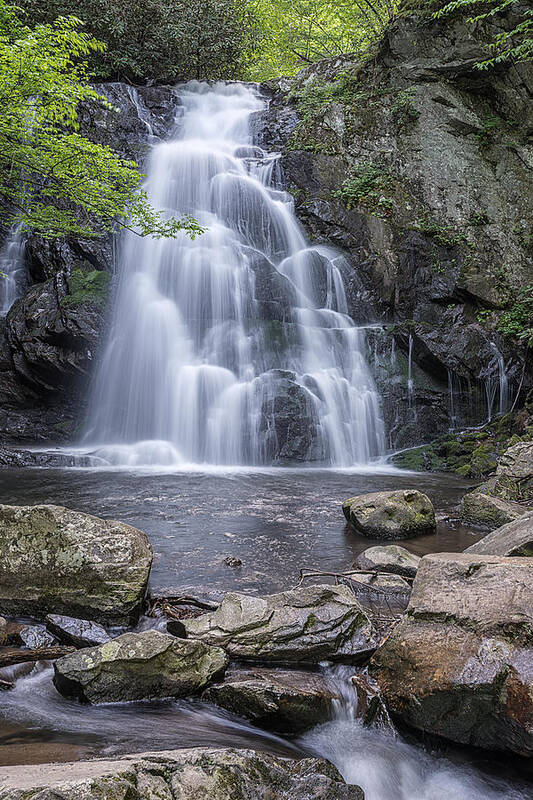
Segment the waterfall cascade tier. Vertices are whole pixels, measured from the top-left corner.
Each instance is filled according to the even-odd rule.
[[[207,230],[193,241],[185,233],[173,240],[142,240],[131,234],[124,244],[109,339],[95,381],[85,441],[105,464],[195,463],[233,465],[260,465],[310,461],[342,466],[365,463],[384,452],[384,437],[379,398],[364,355],[364,334],[349,316],[342,274],[349,268],[342,255],[330,248],[310,245],[296,219],[291,196],[282,189],[278,154],[267,153],[253,143],[252,121],[267,104],[254,87],[242,84],[219,84],[215,86],[193,82],[180,89],[181,111],[174,140],[153,146],[146,189],[153,204],[177,216],[192,214]]]
[[[14,227],[9,233],[0,251],[0,316],[4,316],[22,293],[27,280],[24,256],[24,242],[19,227]]]

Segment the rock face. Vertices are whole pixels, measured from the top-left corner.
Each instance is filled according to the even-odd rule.
[[[349,589],[342,587],[315,585],[263,597],[257,597],[236,593],[228,593],[217,610],[193,619],[184,620],[188,636],[225,649],[232,658],[245,660],[254,659],[271,662],[315,664],[323,660],[357,663],[376,648],[377,638],[376,633],[368,617]]]
[[[492,530],[518,519],[527,511],[517,503],[510,502],[482,491],[477,490],[466,495],[462,499],[460,507],[460,514],[465,521],[486,526]]]
[[[499,528],[469,547],[465,552],[480,555],[488,555],[526,557],[533,557],[533,510],[522,516],[517,520]]]
[[[523,441],[508,448],[501,457],[496,474],[495,492],[504,500],[533,502],[533,442]]]
[[[377,546],[369,548],[359,555],[356,560],[354,565],[364,570],[375,570],[381,572],[387,572],[410,578],[414,578],[420,562],[420,557],[413,554],[404,548],[396,545],[386,545],[384,546]]]
[[[57,661],[55,665],[54,684],[63,695],[95,704],[99,703],[146,699],[158,697],[182,697],[199,692],[212,680],[222,676],[228,664],[228,660],[223,650],[195,641],[184,641],[158,631],[152,630],[141,633],[127,633],[103,645],[78,651]]]
[[[409,538],[435,532],[436,528],[435,512],[432,503],[426,495],[414,490],[403,490],[388,492],[378,492],[350,498],[343,503],[343,512],[356,531],[366,536],[373,538],[392,540]]]
[[[321,673],[261,668],[255,668],[248,670],[239,670],[227,675],[224,683],[212,685],[203,693],[202,698],[231,712],[248,719],[257,725],[279,733],[300,733],[315,725],[325,722],[332,717],[332,702],[336,697]]]
[[[121,522],[105,520],[58,506],[46,505],[20,507],[3,505],[0,509],[0,606],[9,614],[43,617],[48,613],[62,613],[114,624],[128,624],[138,618],[144,598],[152,560],[152,548],[145,534]]]
[[[394,629],[372,660],[371,669],[392,713],[414,727],[458,742],[491,749],[507,750],[527,756],[533,755],[533,639],[531,633],[533,618],[533,559],[465,554],[437,554],[423,557],[418,571],[406,616]]]
[[[105,629],[101,626],[91,621],[78,619],[60,615],[50,614],[46,616],[46,622],[48,630],[64,643],[71,644],[76,647],[81,648],[94,646],[108,642],[111,638]]]
[[[523,221],[533,216],[533,192],[524,153],[531,158],[529,93],[533,84],[532,64],[505,67],[493,72],[476,70],[475,61],[484,58],[486,42],[506,28],[506,20],[499,15],[483,29],[472,30],[460,16],[436,22],[419,10],[416,15],[403,14],[389,26],[376,57],[364,63],[334,58],[306,68],[290,83],[284,78],[265,87],[273,92],[264,137],[283,153],[283,168],[301,220],[317,241],[332,242],[347,251],[355,268],[347,286],[349,310],[356,318],[392,322],[392,335],[382,335],[377,343],[376,378],[384,396],[384,413],[393,447],[400,448],[431,440],[446,432],[453,414],[457,428],[475,419],[478,424],[489,416],[485,390],[497,389],[492,411],[499,411],[498,388],[502,368],[514,391],[525,363],[524,389],[533,382],[533,365],[524,348],[500,333],[497,322],[516,304],[533,279],[532,252]],[[345,181],[353,187],[351,199],[341,196]],[[315,105],[304,100],[312,99],[312,83],[318,86]],[[478,411],[473,414],[472,397],[479,399]]]
[[[290,760],[249,750],[195,748],[130,755],[119,759],[30,766],[4,767],[0,781],[0,800],[41,800],[58,796],[65,800],[172,800],[270,800],[286,798],[293,800],[365,800],[360,787],[346,785],[335,767],[321,759]]]

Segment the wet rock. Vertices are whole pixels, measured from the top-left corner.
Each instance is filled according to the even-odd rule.
[[[357,704],[356,713],[357,717],[361,719],[365,727],[374,727],[385,732],[395,735],[396,732],[380,692],[376,681],[365,674],[357,674],[351,677],[351,681],[357,696]]]
[[[163,604],[168,604],[172,606],[188,606],[190,605],[207,610],[216,610],[224,598],[226,593],[225,591],[218,589],[214,589],[208,586],[185,585],[183,586],[173,586],[151,587],[149,593],[149,601],[153,609],[159,607]]]
[[[0,646],[4,645],[7,641],[8,636],[7,627],[7,621],[4,617],[0,617]]]
[[[127,633],[103,645],[78,651],[55,663],[54,684],[61,694],[95,704],[100,703],[146,699],[158,697],[182,697],[199,692],[212,680],[222,676],[228,664],[228,660],[223,650],[197,641],[181,640],[155,630],[151,630],[141,633]]]
[[[49,647],[57,643],[56,637],[47,631],[44,627],[37,625],[33,625],[29,626],[24,626],[17,635],[19,642],[24,646],[33,649]]]
[[[367,549],[357,557],[354,565],[364,570],[375,570],[381,572],[387,572],[410,578],[414,578],[420,562],[420,557],[397,545],[387,545],[383,546],[375,546]]]
[[[364,800],[364,795],[360,787],[346,785],[336,768],[325,760],[312,758],[293,760],[249,750],[229,748],[217,749],[194,748],[129,755],[115,760],[103,759],[65,764],[41,764],[37,766],[19,766],[4,768],[0,785],[0,800],[42,800],[59,796],[64,800],[179,800],[270,800],[285,798],[293,800]]]
[[[166,629],[169,634],[178,638],[187,638],[187,632],[186,628],[184,624],[181,620],[175,619],[170,619],[166,624]]]
[[[71,644],[78,648],[91,647],[111,641],[111,637],[103,627],[91,621],[78,619],[62,615],[50,614],[46,616],[46,622],[48,630],[56,636],[61,641],[67,644]]]
[[[44,618],[47,613],[64,614],[112,624],[128,624],[138,618],[144,598],[152,559],[152,549],[145,534],[124,523],[102,519],[54,505],[21,506],[0,505],[0,605],[7,613]]]
[[[257,725],[279,733],[300,733],[315,725],[325,722],[332,717],[332,702],[336,696],[332,691],[326,679],[319,673],[299,671],[262,668],[256,668],[248,670],[237,670],[227,675],[223,683],[213,685],[204,692],[202,698],[235,714],[247,718]]]
[[[496,473],[495,493],[504,500],[533,502],[533,441],[522,441],[509,447],[501,456]]]
[[[234,592],[228,593],[216,611],[184,622],[189,637],[223,647],[232,658],[288,663],[315,663],[325,660],[359,663],[376,647],[377,635],[368,617],[350,590],[344,587],[316,585],[296,589],[263,597],[256,597]]]
[[[379,492],[351,497],[343,503],[343,511],[346,517],[357,532],[372,538],[389,539],[403,539],[436,532],[435,512],[432,504],[427,496],[416,490],[399,490],[401,491]]]
[[[228,556],[223,559],[223,563],[228,567],[237,568],[242,566],[242,560],[236,557],[230,556]]]
[[[533,559],[464,554],[434,554],[423,558],[416,577],[407,613],[372,659],[371,668],[391,712],[417,729],[442,736],[456,742],[492,749],[505,750],[529,756],[533,755],[533,640],[530,633],[533,620]]]
[[[486,526],[494,529],[520,518],[527,510],[517,504],[487,493],[481,488],[464,496],[461,501],[460,508],[460,515],[465,521]]]
[[[464,552],[480,555],[492,555],[514,557],[533,557],[533,511],[529,511],[518,519],[495,530],[468,548]]]

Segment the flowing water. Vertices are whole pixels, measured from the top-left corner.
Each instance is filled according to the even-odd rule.
[[[15,227],[9,233],[0,251],[0,316],[6,315],[16,299],[21,295],[27,279],[24,257],[24,242],[19,228]]]
[[[292,459],[338,465],[365,463],[384,452],[384,436],[379,399],[363,353],[364,335],[349,317],[342,275],[348,269],[344,257],[329,247],[310,245],[295,217],[292,197],[279,188],[279,154],[267,153],[253,144],[252,120],[266,105],[254,87],[240,84],[210,86],[193,82],[180,89],[181,112],[174,139],[153,147],[146,189],[154,205],[178,216],[192,214],[207,231],[192,241],[185,233],[174,240],[139,240],[132,234],[124,245],[110,335],[93,392],[85,443],[94,449],[97,463],[128,464],[269,464]]]

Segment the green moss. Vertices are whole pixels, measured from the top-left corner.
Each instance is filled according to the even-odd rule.
[[[376,215],[384,217],[390,215],[393,209],[393,201],[391,195],[397,184],[397,179],[389,173],[385,167],[379,163],[363,161],[354,167],[350,175],[343,183],[341,188],[337,191],[333,192],[333,196],[343,201],[347,208],[351,209],[359,205],[363,205]]]
[[[466,235],[449,226],[442,225],[427,215],[420,218],[411,225],[409,229],[418,231],[431,238],[439,245],[446,248],[457,247],[468,243]]]
[[[76,268],[68,278],[68,287],[69,293],[62,301],[62,305],[68,307],[75,307],[84,303],[90,302],[103,307],[107,298],[110,280],[109,273],[99,270],[94,270],[87,272]]]

